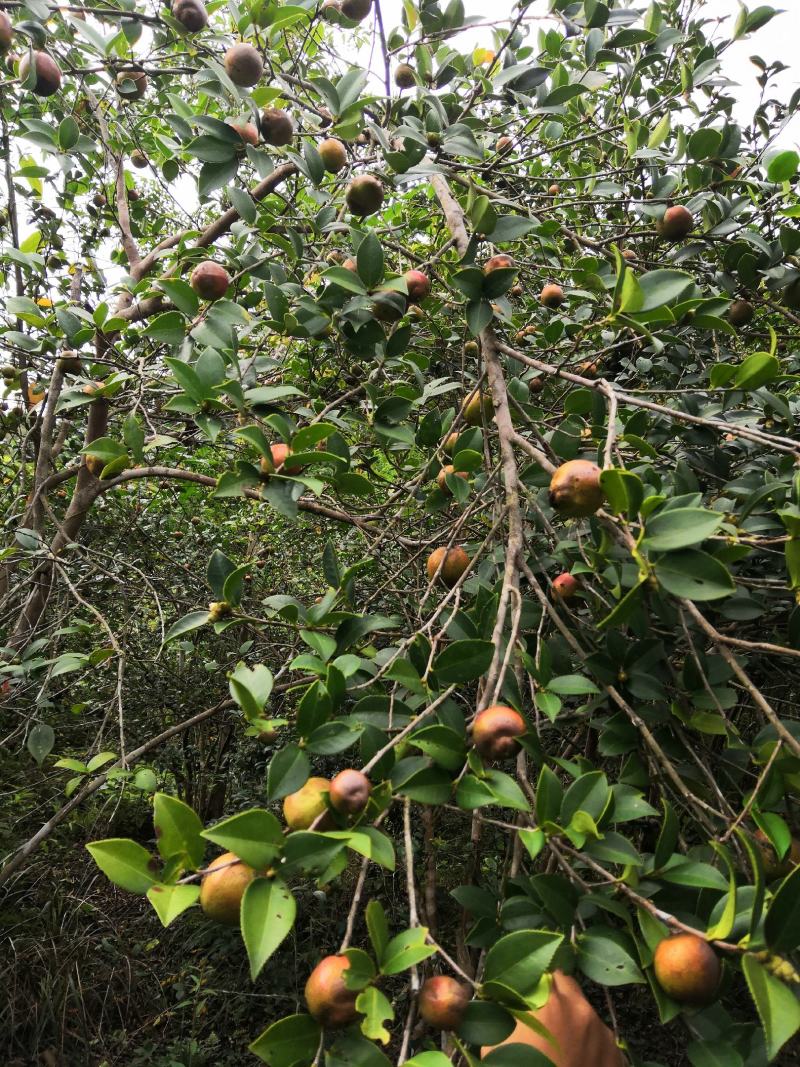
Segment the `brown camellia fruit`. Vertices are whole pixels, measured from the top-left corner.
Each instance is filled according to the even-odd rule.
[[[753,835],[762,857],[764,868],[765,877],[770,881],[786,877],[800,862],[800,842],[795,837],[791,837],[791,844],[789,850],[783,859],[779,860],[772,844],[767,836],[762,830],[758,829]]]
[[[411,89],[416,83],[416,77],[414,69],[408,63],[403,63],[396,68],[394,76],[395,85],[401,89]]]
[[[454,587],[466,570],[470,562],[470,558],[463,548],[457,546],[452,548],[440,547],[436,549],[429,555],[426,565],[426,571],[429,581],[433,581],[438,571],[440,581],[448,588]]]
[[[263,61],[259,52],[252,45],[245,43],[239,43],[232,46],[226,51],[224,59],[224,68],[231,81],[239,87],[252,87],[259,81],[263,73]]]
[[[346,955],[332,955],[322,959],[311,973],[306,983],[304,992],[307,1008],[312,1017],[325,1028],[330,1029],[345,1027],[358,1017],[355,1004],[359,992],[347,989],[343,975],[350,965]]]
[[[224,296],[230,284],[230,277],[227,271],[219,264],[211,260],[207,260],[200,263],[193,271],[190,278],[190,284],[195,293],[204,300],[213,301],[217,300]]]
[[[143,98],[147,90],[149,80],[147,75],[144,71],[138,70],[126,70],[119,73],[116,78],[116,86],[119,93],[124,99],[131,100],[137,100]]]
[[[748,325],[752,320],[754,316],[754,307],[748,300],[740,299],[733,302],[728,311],[728,319],[732,326],[739,328]]]
[[[48,53],[36,50],[33,54],[33,59],[35,74],[35,83],[32,90],[36,95],[48,97],[56,93],[61,86],[62,72],[58,65]],[[24,82],[27,78],[31,68],[31,53],[25,53],[19,62],[18,73],[20,80]]]
[[[473,392],[462,405],[462,416],[466,424],[470,426],[481,426],[484,416],[488,422],[493,416],[494,412],[492,397],[487,393]]]
[[[341,13],[347,18],[354,21],[362,21],[370,12],[372,4],[372,0],[342,0],[340,7]]]
[[[292,454],[290,447],[281,441],[270,445],[270,450],[271,458],[261,457],[260,464],[262,474],[269,475],[281,468],[281,473],[292,475],[298,474],[302,469],[302,465],[286,465],[288,457]]]
[[[553,197],[560,195],[561,190],[559,184],[554,183],[549,186],[548,191],[549,195]]]
[[[85,466],[94,477],[99,479],[103,470],[106,465],[106,461],[99,456],[92,454],[86,454],[84,458]]]
[[[360,814],[367,806],[371,792],[371,784],[367,776],[361,771],[350,768],[337,773],[330,783],[329,798],[332,807],[341,814],[350,815]]]
[[[508,155],[512,149],[513,143],[511,136],[505,135],[499,137],[495,145],[495,151],[500,155]]]
[[[472,737],[474,745],[482,758],[489,760],[503,760],[515,756],[521,747],[517,739],[526,732],[527,726],[522,716],[512,708],[504,705],[492,705],[477,714],[472,727]]]
[[[472,997],[472,991],[468,985],[448,976],[439,975],[426,979],[419,990],[417,1003],[420,1015],[429,1025],[442,1030],[456,1030],[462,1022],[465,1010]]]
[[[497,269],[509,269],[514,267],[514,262],[512,257],[508,254],[500,253],[489,258],[483,266],[483,273],[488,274]]]
[[[208,14],[204,5],[200,0],[175,0],[172,6],[172,15],[184,28],[188,32],[198,32],[206,27],[208,20]]]
[[[257,146],[259,141],[259,132],[255,124],[244,119],[234,119],[227,122],[228,125],[237,132],[244,143],[253,146]]]
[[[553,283],[549,283],[542,288],[539,299],[542,305],[550,309],[556,309],[562,305],[565,299],[563,289],[557,284]]]
[[[58,364],[64,373],[76,374],[80,374],[82,370],[82,362],[76,351],[72,350],[64,350],[58,360]]]
[[[261,134],[265,142],[273,146],[280,147],[290,144],[293,138],[294,132],[292,121],[286,112],[278,108],[266,108],[261,112],[260,119]]]
[[[600,482],[601,469],[594,463],[587,460],[575,459],[567,462],[558,467],[552,476],[549,489],[550,504],[563,517],[582,518],[593,514],[602,506],[604,495]]]
[[[456,472],[452,464],[449,464],[442,467],[436,478],[437,485],[441,492],[450,495],[451,491],[446,482],[446,477],[451,474],[464,479],[468,479],[468,473],[463,471]]]
[[[378,321],[392,323],[402,318],[406,310],[406,299],[404,295],[396,290],[381,286],[372,293],[372,298],[371,310],[373,315]]]
[[[425,299],[430,293],[431,285],[429,277],[423,272],[414,268],[405,272],[404,277],[407,284],[408,294],[408,300],[412,303],[418,303]]]
[[[147,167],[149,163],[147,155],[140,149],[134,149],[131,153],[130,160],[132,165],[138,169],[143,169]]]
[[[476,357],[479,353],[479,344],[475,341],[471,340],[465,342],[463,348],[464,355],[468,357]]]
[[[283,814],[288,827],[292,830],[306,830],[318,817],[327,811],[325,796],[329,792],[330,784],[328,779],[321,777],[310,777],[300,789],[289,795],[283,800]]]
[[[666,994],[679,1003],[698,1007],[710,1005],[716,998],[721,974],[720,962],[713,949],[705,939],[693,934],[684,933],[663,939],[656,948],[653,960],[655,977]]]
[[[4,54],[8,52],[12,44],[13,30],[12,24],[5,12],[0,12],[0,54]]]
[[[256,870],[239,860],[233,852],[227,852],[216,858],[209,866],[208,871],[202,878],[199,901],[201,909],[208,918],[226,925],[237,926],[239,922],[241,902],[246,889],[256,876]]]
[[[346,202],[349,209],[352,213],[360,217],[366,217],[378,211],[383,201],[384,191],[382,183],[372,175],[363,175],[353,180],[348,187],[346,193]]]
[[[624,249],[621,254],[627,260],[631,261],[637,258],[636,252],[632,249]]]
[[[326,138],[318,145],[318,151],[326,171],[329,173],[337,173],[343,169],[347,163],[347,157],[345,145],[338,138]]]
[[[683,240],[694,229],[694,219],[691,213],[682,205],[677,205],[667,209],[663,216],[656,224],[657,231],[666,241],[675,242]]]
[[[576,578],[567,572],[564,572],[556,577],[552,582],[553,597],[564,601],[573,599],[579,591],[580,584]]]

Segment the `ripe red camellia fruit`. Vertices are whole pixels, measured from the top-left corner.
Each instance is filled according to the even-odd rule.
[[[552,476],[549,491],[550,503],[557,512],[564,517],[583,518],[595,513],[603,505],[604,493],[600,483],[601,469],[594,463],[587,460],[576,459],[567,462],[558,467]]]
[[[653,959],[655,976],[663,990],[678,1003],[700,1007],[709,1005],[716,999],[721,973],[721,965],[713,949],[705,939],[693,934],[684,933],[663,939],[656,948]]]
[[[289,446],[281,441],[270,445],[270,450],[271,458],[263,456],[260,460],[260,466],[263,474],[268,475],[273,473],[281,467],[281,473],[289,475],[297,475],[302,469],[302,465],[287,465],[287,461],[292,452]]]
[[[318,145],[318,151],[326,171],[330,173],[337,173],[345,167],[347,162],[347,157],[345,145],[341,141],[336,138],[326,138]]]
[[[505,705],[492,705],[477,714],[472,727],[472,737],[474,745],[482,758],[489,760],[503,760],[515,756],[521,747],[517,739],[527,731],[527,725],[519,712]]]
[[[435,976],[426,979],[419,990],[417,1002],[420,1016],[430,1025],[440,1030],[456,1030],[462,1022],[465,1010],[472,998],[472,991],[468,985],[448,976]]]
[[[515,265],[512,257],[508,254],[500,253],[489,258],[483,266],[483,273],[488,274],[497,269],[511,269]]]
[[[263,61],[259,52],[251,44],[239,43],[232,46],[226,51],[224,59],[224,68],[231,81],[239,87],[252,87],[259,81],[263,73]]]
[[[35,73],[35,83],[32,90],[36,95],[48,97],[56,93],[61,86],[62,74],[59,66],[48,53],[36,50],[33,54],[33,61]],[[31,54],[26,52],[19,62],[18,73],[20,80],[24,82],[27,78],[31,67]]]
[[[348,187],[346,193],[346,202],[349,209],[352,213],[360,217],[366,217],[378,211],[383,201],[384,193],[383,185],[378,179],[370,175],[363,175],[353,180]]]
[[[565,297],[563,290],[558,284],[553,283],[549,283],[542,288],[539,299],[542,305],[550,309],[556,309],[563,304]]]
[[[580,589],[580,584],[576,578],[567,572],[563,572],[553,580],[552,587],[554,597],[565,601],[573,599]]]
[[[351,964],[345,955],[331,955],[322,959],[310,974],[305,986],[304,994],[308,1010],[312,1017],[325,1028],[334,1029],[346,1026],[359,1017],[355,1007],[358,992],[347,988],[343,976]]]
[[[233,120],[228,120],[228,125],[238,133],[243,142],[252,146],[257,146],[259,141],[259,133],[255,124],[244,119],[235,119]]]
[[[470,558],[463,548],[456,546],[451,548],[441,547],[436,549],[429,555],[426,565],[426,571],[429,581],[433,581],[438,571],[440,581],[449,588],[453,587],[463,575],[470,563]]]
[[[408,298],[411,303],[418,303],[423,300],[429,295],[431,286],[430,280],[424,272],[416,269],[412,269],[405,272],[404,277],[406,281],[408,290]]]
[[[204,300],[213,301],[217,300],[224,296],[230,284],[230,277],[227,271],[219,264],[211,260],[207,260],[200,263],[193,271],[190,278],[190,284],[195,293]]]
[[[329,794],[331,806],[339,813],[347,815],[353,815],[360,814],[367,806],[371,791],[371,784],[367,776],[361,771],[350,768],[340,772],[331,780]]]
[[[682,205],[677,205],[667,209],[663,216],[656,224],[657,232],[668,241],[675,242],[682,240],[694,229],[694,219],[691,213]]]
[[[13,36],[13,27],[11,21],[5,13],[0,11],[0,54],[6,54],[10,49]]]

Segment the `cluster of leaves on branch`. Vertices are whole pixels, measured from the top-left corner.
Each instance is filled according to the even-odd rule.
[[[466,18],[461,0],[403,0],[401,26],[389,26],[377,0],[112,3],[55,8],[45,0],[20,0],[0,14],[4,196],[0,250],[4,284],[2,449],[8,522],[2,557],[2,700],[11,742],[65,775],[66,802],[29,840],[13,842],[0,881],[13,886],[31,854],[92,796],[138,790],[152,795],[153,847],[121,837],[87,842],[90,857],[117,887],[147,897],[162,924],[213,920],[239,926],[254,983],[297,922],[299,886],[352,885],[344,942],[322,944],[296,1015],[267,1020],[251,1051],[272,1067],[317,1063],[432,1067],[485,1060],[501,1067],[523,1062],[513,1027],[546,1002],[553,970],[573,971],[614,998],[620,987],[648,983],[662,1024],[682,1017],[690,1063],[756,1066],[774,1060],[799,1028],[796,798],[800,788],[800,442],[798,156],[781,135],[798,102],[771,96],[780,65],[754,57],[762,99],[746,124],[725,71],[726,51],[778,14],[742,6],[719,26],[695,0],[558,0],[516,4],[506,18]],[[255,533],[235,552],[206,527],[205,573],[189,570],[173,545],[173,589],[156,589],[139,567],[135,535],[117,550],[153,611],[149,654],[196,666],[219,657],[205,684],[209,706],[130,738],[126,654],[131,618],[93,603],[106,571],[90,532],[123,493],[145,512],[175,485],[193,483],[219,517],[245,506]],[[247,782],[250,805],[204,824],[173,777],[143,768],[163,744],[213,718],[232,723],[239,744],[272,746],[265,780]],[[265,511],[303,536],[328,530],[312,579],[286,568],[280,588],[254,595]],[[68,687],[95,674],[112,679],[114,698],[88,750],[70,750],[59,719]],[[461,923],[444,922],[430,827],[446,817],[462,836],[465,882],[447,891]],[[403,915],[363,892],[370,866],[406,872]],[[617,1037],[633,1064],[655,1060],[617,1013]],[[180,541],[191,517],[176,513],[170,536]],[[448,1011],[435,1006],[446,975]]]

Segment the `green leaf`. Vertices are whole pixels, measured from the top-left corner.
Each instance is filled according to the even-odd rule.
[[[28,750],[38,766],[41,766],[44,760],[51,752],[55,743],[55,732],[49,724],[37,723],[29,732],[26,743]]]
[[[578,966],[591,980],[610,987],[631,984],[645,984],[645,978],[633,957],[623,946],[616,932],[596,928],[579,937]]]
[[[463,1040],[474,1045],[491,1045],[501,1043],[513,1032],[516,1022],[514,1016],[501,1006],[488,1001],[474,999],[467,1004],[457,1035]]]
[[[750,954],[746,953],[742,958],[742,968],[765,1033],[768,1059],[773,1059],[782,1047],[800,1028],[800,1004],[792,990],[777,978],[772,975]]]
[[[451,1060],[444,1053],[437,1051],[427,1051],[419,1053],[410,1059],[404,1061],[403,1067],[451,1067]]]
[[[308,1014],[295,1014],[279,1020],[268,1027],[249,1047],[249,1051],[271,1067],[295,1067],[299,1064],[308,1064],[314,1060],[321,1039],[321,1026]]]
[[[369,986],[360,993],[356,1001],[356,1010],[365,1016],[360,1023],[361,1032],[369,1039],[381,1041],[385,1046],[391,1039],[391,1033],[384,1027],[384,1022],[394,1019],[394,1011],[387,997],[378,989],[374,986]]]
[[[778,183],[790,180],[797,172],[800,161],[800,156],[796,150],[784,150],[773,156],[768,165],[767,176],[768,181]]]
[[[246,717],[250,719],[260,717],[272,691],[273,683],[273,677],[271,671],[264,665],[258,664],[251,668],[247,668],[243,663],[239,663],[234,671],[229,677],[229,688],[232,696],[243,711]]]
[[[728,883],[719,871],[709,864],[698,861],[683,861],[673,865],[661,872],[660,876],[663,881],[686,887],[715,889],[724,892],[728,887]]]
[[[608,469],[601,472],[600,483],[605,494],[608,507],[615,514],[626,514],[633,519],[637,515],[644,497],[644,486],[640,478],[632,472],[621,469]]]
[[[481,676],[489,668],[494,652],[494,645],[489,641],[473,639],[456,640],[441,651],[434,659],[434,671],[440,683],[444,685],[471,681]]]
[[[675,551],[700,542],[711,536],[723,522],[724,516],[720,513],[701,508],[672,508],[661,512],[648,519],[645,528],[645,537],[642,543],[643,548],[651,552]]]
[[[85,846],[98,866],[114,884],[130,892],[144,895],[157,881],[152,870],[156,867],[154,857],[143,846],[129,839],[107,839],[90,843]]]
[[[385,975],[399,974],[435,954],[436,948],[425,943],[429,930],[425,927],[415,927],[406,930],[391,939],[380,959],[380,972]]]
[[[177,856],[185,856],[193,867],[199,867],[202,863],[205,847],[201,834],[203,824],[194,810],[178,798],[159,792],[154,798],[154,830],[159,853],[165,860]]]
[[[669,553],[656,561],[654,565],[655,574],[661,586],[668,592],[676,596],[694,601],[709,601],[723,598],[735,592],[735,586],[732,578],[725,566],[712,556],[702,551],[694,549],[687,549],[682,551]]]
[[[543,930],[519,930],[501,937],[489,950],[486,956],[483,983],[485,991],[492,999],[507,1000],[509,989],[531,1007],[535,1006],[534,999],[540,979],[551,964],[556,952],[563,940],[563,935]]]
[[[384,277],[384,257],[382,245],[376,234],[370,231],[360,243],[357,254],[357,260],[358,274],[368,289],[374,288]]]
[[[601,691],[591,680],[579,675],[566,675],[550,679],[547,685],[548,690],[562,696],[571,696],[597,694]]]
[[[275,815],[264,809],[254,808],[233,815],[202,831],[202,837],[233,853],[240,859],[257,870],[262,870],[268,867],[280,853],[285,840],[282,827]]]
[[[179,619],[170,627],[165,636],[164,642],[165,644],[186,633],[190,632],[203,626],[208,622],[209,614],[206,610],[191,612]]]
[[[388,923],[383,905],[378,900],[371,900],[365,910],[365,919],[370,940],[376,958],[380,959],[384,954],[390,939]]]
[[[266,962],[273,954],[291,930],[296,917],[296,904],[293,896],[281,879],[256,878],[247,887],[242,899],[240,920],[242,935],[248,955],[251,980],[255,980]]]
[[[733,387],[747,391],[752,391],[761,387],[776,378],[781,370],[780,362],[774,355],[764,352],[759,352],[753,354],[743,361],[737,370],[733,378]]]
[[[170,885],[154,884],[147,891],[147,897],[155,910],[163,926],[167,927],[181,914],[198,901],[200,893],[200,885]]]
[[[786,953],[793,952],[800,944],[800,867],[796,867],[781,883],[767,911],[764,924],[764,937],[772,951]]]
[[[275,754],[270,763],[267,776],[267,794],[270,801],[281,799],[302,787],[308,779],[310,772],[310,765],[307,754],[295,744],[291,743],[287,745]]]

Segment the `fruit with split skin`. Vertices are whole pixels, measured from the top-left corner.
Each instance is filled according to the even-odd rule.
[[[206,916],[216,922],[234,927],[239,924],[241,903],[245,890],[258,874],[253,868],[239,860],[233,852],[225,852],[209,865],[208,872],[202,877],[199,901],[202,910]]]
[[[262,110],[260,117],[260,128],[262,137],[265,143],[277,147],[282,147],[291,143],[294,135],[293,124],[288,114],[282,109],[272,107]]]
[[[687,208],[681,205],[674,205],[666,210],[662,218],[657,221],[656,226],[657,231],[666,241],[677,242],[682,240],[690,234],[694,227],[694,218]]]
[[[191,33],[198,32],[205,28],[208,23],[208,14],[204,5],[200,0],[175,0],[172,6],[172,16],[183,26],[186,31]]]
[[[314,968],[306,982],[304,993],[309,1014],[322,1026],[327,1029],[335,1029],[344,1027],[355,1021],[358,1016],[355,1005],[359,993],[355,990],[349,990],[345,984],[344,973],[351,966],[345,955],[332,955],[324,958]]]
[[[548,283],[542,288],[539,299],[541,304],[545,307],[551,309],[556,309],[564,303],[565,297],[562,287],[555,283]]]
[[[330,783],[329,797],[332,808],[341,814],[350,816],[360,814],[367,806],[371,792],[371,784],[367,776],[363,772],[350,768],[337,773]]]
[[[362,175],[351,182],[346,191],[346,201],[348,209],[354,214],[360,217],[366,217],[378,211],[382,204],[384,195],[383,185],[377,178],[371,175]]]
[[[296,475],[303,469],[302,465],[295,465],[287,464],[288,457],[293,453],[291,449],[286,443],[278,442],[270,445],[270,457],[262,456],[260,460],[261,475],[270,475],[280,469],[280,473],[291,475]]]
[[[549,489],[549,498],[552,506],[562,517],[583,518],[592,515],[602,506],[604,495],[600,482],[601,471],[597,464],[587,460],[575,459],[567,462],[558,467],[552,476]]]
[[[56,93],[61,86],[62,74],[60,67],[48,53],[41,51],[34,51],[32,55],[35,74],[35,82],[32,90],[36,95],[48,97]],[[31,69],[31,53],[26,52],[19,61],[18,74],[21,81],[25,82]]]
[[[493,402],[491,396],[487,393],[476,391],[468,396],[462,406],[462,416],[465,423],[470,426],[481,426],[485,417],[488,422],[494,415]]]
[[[336,138],[326,138],[318,145],[318,151],[326,171],[329,173],[337,173],[343,169],[347,163],[347,155],[344,143],[340,140]]]
[[[461,1024],[467,1006],[473,997],[469,985],[448,976],[440,975],[425,979],[419,991],[417,1002],[419,1013],[423,1020],[431,1026],[441,1030],[456,1030]]]
[[[426,572],[429,581],[433,581],[437,574],[440,581],[448,588],[455,586],[469,566],[470,558],[462,547],[456,546],[449,548],[443,546],[436,549],[429,555],[426,566]]]
[[[451,491],[446,481],[447,476],[452,475],[468,480],[468,473],[463,471],[455,471],[452,463],[442,467],[436,478],[437,485],[441,492],[450,495]]]
[[[212,260],[206,260],[197,265],[190,276],[190,284],[195,293],[203,299],[209,301],[215,301],[224,296],[230,285],[230,276],[224,267]]]
[[[237,86],[247,88],[256,85],[263,73],[263,61],[259,52],[252,45],[245,43],[239,43],[232,46],[226,51],[224,59],[224,68],[231,81]]]
[[[320,815],[324,815],[328,810],[325,798],[330,788],[330,783],[328,779],[321,777],[310,777],[300,789],[288,795],[283,802],[283,813],[287,826],[292,830],[307,830]]]
[[[661,940],[656,948],[653,959],[655,977],[665,993],[680,1004],[700,1007],[709,1005],[716,999],[721,973],[721,967],[718,957],[709,943],[697,934],[681,933]]]
[[[491,705],[477,714],[472,726],[472,740],[481,757],[488,760],[504,760],[515,756],[521,748],[518,740],[527,730],[527,726],[521,714],[511,707],[503,705]]]

